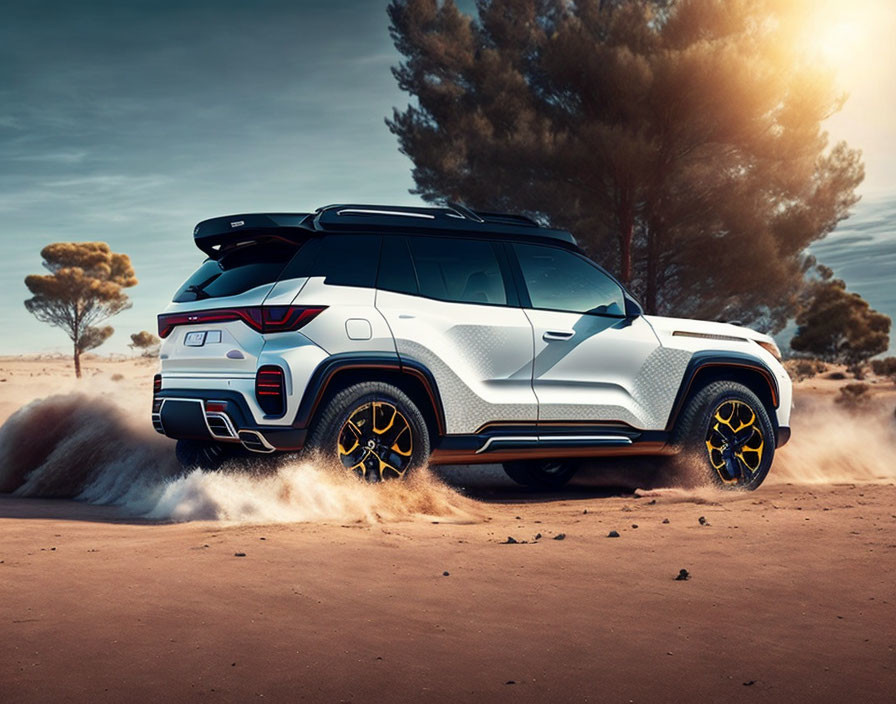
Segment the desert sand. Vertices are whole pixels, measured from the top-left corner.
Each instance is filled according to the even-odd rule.
[[[676,483],[643,467],[612,464],[593,467],[562,492],[543,494],[516,489],[495,467],[445,468],[402,483],[370,487],[292,459],[273,469],[257,466],[215,474],[180,473],[171,456],[172,444],[148,427],[152,360],[85,360],[85,378],[75,382],[66,359],[0,359],[0,491],[0,523],[0,701],[5,702],[485,701],[564,702],[893,702],[896,688],[896,388],[878,379],[868,407],[850,413],[832,400],[845,381],[817,378],[799,384],[793,442],[780,452],[768,481],[757,492],[739,495]]]

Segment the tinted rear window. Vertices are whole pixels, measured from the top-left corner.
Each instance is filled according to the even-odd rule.
[[[185,302],[238,295],[259,286],[275,282],[297,251],[297,245],[283,242],[268,242],[245,246],[226,254],[219,260],[207,260],[189,278],[176,293],[173,300],[177,302]]]
[[[418,295],[418,284],[414,268],[405,239],[401,237],[388,236],[383,239],[377,288],[384,290],[413,295]]]
[[[446,301],[472,303],[499,304],[503,305],[508,302],[500,267],[494,246],[488,241],[434,237],[412,237],[407,240],[416,271],[420,295]]]
[[[377,266],[379,258],[381,237],[374,235],[329,235],[311,240],[293,260],[282,274],[282,279],[325,276],[324,283],[330,285],[352,286],[370,288],[374,287],[377,275]]]

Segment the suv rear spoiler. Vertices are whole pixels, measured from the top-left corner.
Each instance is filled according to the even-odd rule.
[[[224,248],[264,238],[275,238],[298,243],[308,238],[315,230],[309,213],[284,213],[282,214],[246,214],[225,216],[204,220],[196,225],[193,235],[196,246],[212,259],[219,259]]]

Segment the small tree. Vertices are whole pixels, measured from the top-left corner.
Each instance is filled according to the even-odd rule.
[[[874,373],[879,376],[891,377],[896,380],[896,357],[887,357],[885,358],[876,360],[872,360],[871,365]]]
[[[137,280],[128,255],[112,253],[108,244],[99,242],[56,243],[46,246],[41,252],[44,267],[51,273],[28,275],[24,281],[33,297],[25,301],[25,308],[39,320],[63,329],[72,340],[75,375],[81,377],[80,357],[83,352],[98,347],[114,333],[113,327],[98,325],[110,317],[130,307],[131,303],[123,289],[136,285]]]
[[[812,294],[807,304],[797,317],[798,330],[790,345],[795,351],[811,353],[828,362],[846,364],[857,375],[861,373],[861,367],[869,358],[886,350],[889,345],[890,318],[872,309],[866,301],[857,294],[847,292],[845,283],[838,279],[831,279],[828,270],[822,270],[823,279],[812,285]]]
[[[152,333],[144,330],[130,335],[132,341],[130,345],[131,348],[141,350],[142,356],[147,357],[154,357],[158,352],[160,343],[160,339]]]

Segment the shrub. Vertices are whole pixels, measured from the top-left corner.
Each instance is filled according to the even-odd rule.
[[[876,359],[871,361],[871,368],[876,375],[896,378],[896,357],[888,357],[881,359]]]
[[[870,384],[858,382],[856,383],[849,383],[839,389],[840,395],[835,400],[835,402],[843,405],[848,408],[859,408],[867,404],[872,397]]]
[[[821,360],[809,358],[798,358],[787,360],[784,365],[790,376],[795,381],[803,381],[827,370],[827,365]]]

